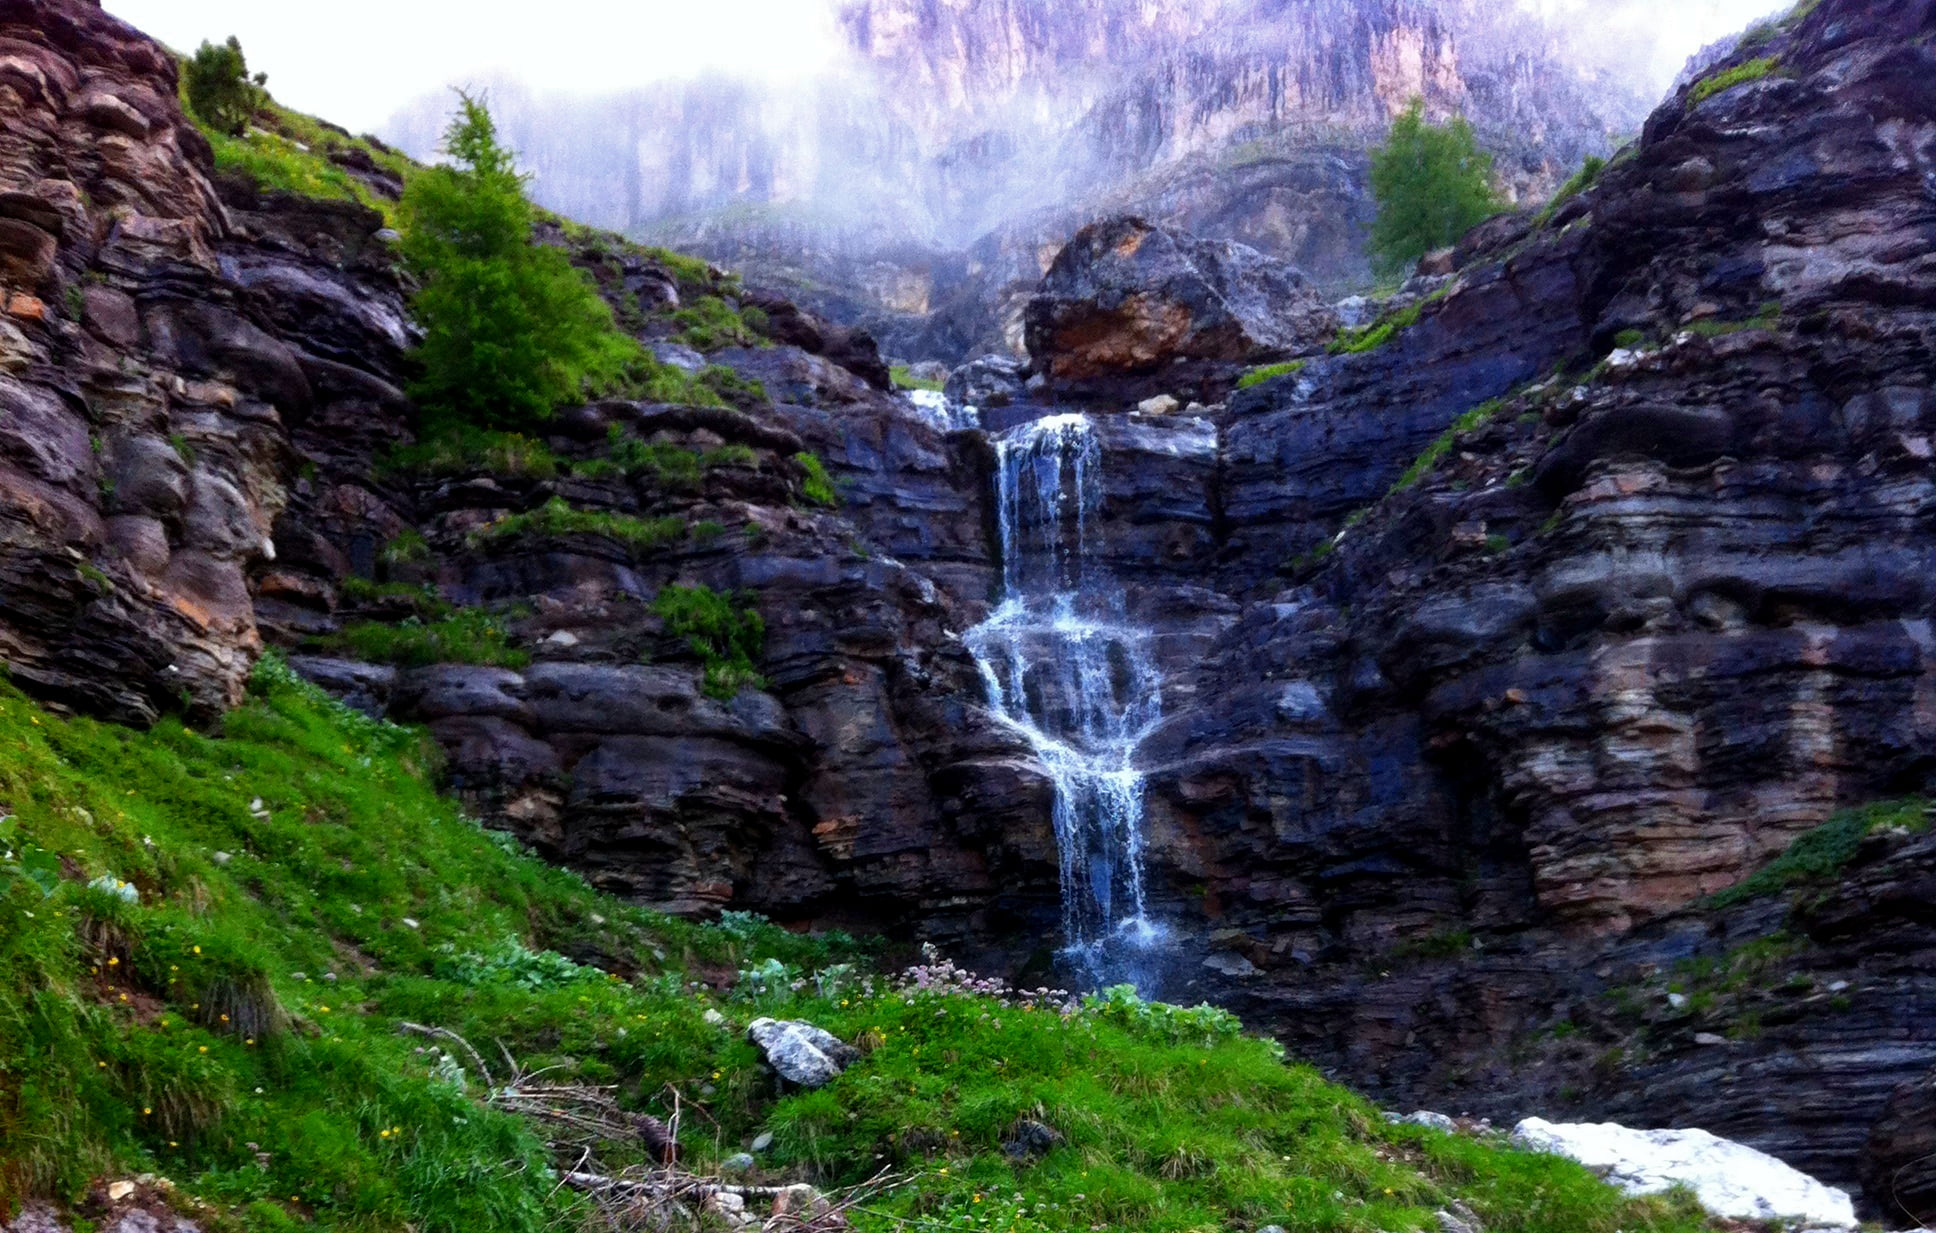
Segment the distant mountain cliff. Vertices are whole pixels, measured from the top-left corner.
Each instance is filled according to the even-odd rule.
[[[1562,32],[1509,7],[1464,0],[1156,0],[1130,7],[1107,0],[848,0],[839,13],[846,58],[816,83],[775,92],[715,77],[591,100],[547,97],[502,84],[493,99],[548,204],[572,216],[707,252],[881,332],[892,351],[950,359],[976,347],[1018,343],[1020,302],[1075,227],[1104,212],[1132,210],[1290,259],[1333,290],[1368,280],[1360,239],[1371,212],[1364,181],[1365,152],[1409,99],[1422,96],[1433,115],[1468,114],[1500,157],[1501,180],[1514,196],[1541,196],[1582,159],[1636,130],[1649,100],[1633,78],[1587,68]],[[390,133],[415,154],[431,153],[447,101],[437,97],[396,118]]]

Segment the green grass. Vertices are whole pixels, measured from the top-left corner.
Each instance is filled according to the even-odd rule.
[[[1740,85],[1766,78],[1778,70],[1779,57],[1767,56],[1749,60],[1697,81],[1689,91],[1687,106],[1690,110],[1718,94]]]
[[[1915,833],[1926,833],[1931,826],[1930,803],[1917,797],[1846,811],[1796,838],[1780,856],[1747,879],[1708,898],[1709,906],[1724,908],[1787,891],[1795,887],[1830,881],[1852,860],[1865,837],[1882,828],[1899,827]]]
[[[675,337],[677,341],[705,353],[736,346],[767,346],[771,343],[756,326],[758,319],[750,322],[744,314],[716,295],[705,295],[674,312],[671,319],[680,331]]]
[[[339,134],[314,118],[271,103],[257,117],[257,124],[237,138],[196,122],[213,147],[217,171],[244,174],[263,190],[288,192],[319,199],[356,201],[381,213],[388,224],[395,224],[395,203],[371,192],[367,186],[328,158],[332,152],[356,150],[399,178],[407,177],[415,165],[400,153],[380,149],[369,141]],[[183,107],[192,120],[195,113]]]
[[[1392,485],[1388,493],[1397,493],[1413,487],[1432,471],[1452,450],[1462,436],[1488,423],[1505,406],[1505,399],[1495,399],[1474,407],[1462,414],[1423,451]]]
[[[520,668],[530,663],[529,653],[511,644],[508,632],[497,618],[480,609],[461,609],[449,615],[427,620],[415,616],[400,622],[361,622],[350,624],[335,633],[310,640],[309,648],[364,661],[414,667],[443,663],[455,663]]]
[[[544,441],[522,434],[489,430],[469,425],[446,424],[429,427],[420,442],[392,450],[380,464],[380,471],[442,477],[480,473],[540,480],[556,477],[561,462]]]
[[[1286,362],[1253,368],[1243,374],[1237,382],[1237,389],[1249,389],[1273,379],[1298,373],[1305,367],[1305,361],[1295,360]]]
[[[1403,309],[1389,314],[1366,326],[1342,329],[1328,346],[1328,352],[1335,355],[1364,353],[1378,349],[1398,333],[1417,324],[1427,307],[1444,299],[1451,293],[1454,284],[1448,283]]]
[[[550,538],[581,535],[603,538],[635,550],[650,551],[664,548],[684,538],[687,531],[686,521],[678,515],[647,519],[604,511],[575,509],[561,497],[554,497],[536,509],[502,517],[471,534],[472,546],[523,538]]]
[[[580,474],[599,474],[604,470],[596,465],[601,463],[613,473],[648,481],[653,487],[668,491],[693,491],[700,486],[706,472],[719,467],[759,467],[757,452],[744,444],[730,443],[705,452],[664,442],[646,442],[628,434],[621,425],[612,425],[608,431],[605,457],[590,463],[573,463],[573,471]]]
[[[832,508],[840,504],[839,494],[833,480],[819,456],[811,451],[793,455],[793,460],[802,470],[804,477],[801,493],[803,498],[811,504]]]
[[[924,379],[914,377],[908,365],[895,365],[890,368],[891,382],[896,389],[941,392],[945,386],[945,380],[932,378]]]
[[[1435,1210],[1461,1200],[1495,1233],[1693,1233],[1703,1222],[1677,1200],[1625,1200],[1578,1166],[1481,1139],[1386,1123],[1373,1106],[1239,1030],[1227,1013],[1143,1003],[1121,989],[1066,1010],[1048,999],[989,996],[937,965],[898,980],[869,972],[868,950],[839,935],[796,936],[742,913],[699,927],[616,901],[464,820],[423,778],[433,762],[418,734],[362,718],[328,701],[272,659],[257,672],[247,703],[207,735],[166,720],[147,733],[49,715],[0,682],[0,807],[13,860],[0,866],[0,1205],[34,1194],[76,1199],[95,1179],[149,1171],[170,1180],[229,1229],[532,1233],[583,1219],[578,1202],[554,1184],[542,1130],[481,1103],[486,1089],[467,1055],[446,1056],[398,1027],[407,1021],[456,1031],[498,1060],[500,1048],[553,1084],[607,1084],[622,1108],[666,1116],[677,1101],[686,1163],[705,1172],[764,1127],[776,1136],[757,1181],[802,1178],[838,1186],[892,1165],[912,1180],[853,1214],[856,1229],[1219,1230],[1279,1223],[1297,1231],[1433,1230]],[[773,1090],[742,1030],[756,1015],[808,1018],[861,1047],[864,1057],[826,1089],[788,1095]],[[1011,1163],[1000,1144],[1023,1116],[1052,1125],[1066,1140],[1033,1163]],[[637,1148],[607,1141],[600,1154],[608,1168],[637,1161]],[[700,971],[727,973],[725,992],[687,982]]]
[[[663,619],[667,634],[684,639],[703,666],[703,690],[708,696],[729,701],[743,688],[763,689],[766,683],[754,665],[764,649],[765,623],[757,611],[705,586],[666,586],[655,598],[654,611]]]
[[[1608,161],[1596,155],[1587,157],[1580,169],[1561,186],[1535,219],[1534,226],[1538,228],[1546,226],[1565,203],[1591,187],[1605,170]]]
[[[1752,330],[1771,330],[1778,325],[1781,312],[1780,301],[1769,301],[1762,304],[1754,316],[1746,319],[1728,321],[1706,318],[1685,324],[1680,328],[1705,339],[1714,339]]]

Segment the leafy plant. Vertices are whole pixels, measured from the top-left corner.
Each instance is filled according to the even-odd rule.
[[[945,386],[945,380],[933,378],[918,378],[913,376],[910,365],[895,365],[890,368],[891,383],[896,389],[941,392]]]
[[[1373,151],[1369,183],[1380,210],[1371,230],[1369,245],[1375,269],[1387,277],[1400,274],[1426,253],[1453,244],[1471,228],[1500,210],[1499,200],[1493,187],[1493,157],[1481,148],[1468,122],[1462,116],[1443,126],[1425,121],[1422,101],[1416,99],[1394,122],[1386,143]]]
[[[541,480],[556,477],[560,460],[542,440],[519,433],[490,430],[469,424],[446,422],[434,425],[418,443],[393,449],[383,461],[381,470],[433,476],[452,476],[478,472]]]
[[[1932,821],[1927,802],[1915,799],[1881,803],[1840,813],[1829,821],[1797,837],[1774,861],[1738,884],[1709,897],[1710,905],[1722,908],[1780,893],[1794,886],[1831,879],[1853,859],[1866,837],[1879,830],[1895,826],[1915,833],[1928,832]]]

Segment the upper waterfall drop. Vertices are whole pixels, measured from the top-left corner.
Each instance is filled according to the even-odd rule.
[[[1029,739],[1055,786],[1054,825],[1059,849],[1064,955],[1088,981],[1149,983],[1144,956],[1165,934],[1148,913],[1144,868],[1144,775],[1135,762],[1139,745],[1161,718],[1162,676],[1151,653],[1152,631],[1129,623],[1123,588],[1090,554],[1088,533],[1103,504],[1102,448],[1090,419],[1081,413],[1064,413],[1016,427],[996,438],[996,496],[1003,585],[999,606],[965,638],[982,671],[992,708]]]

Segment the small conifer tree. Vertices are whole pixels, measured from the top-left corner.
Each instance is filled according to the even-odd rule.
[[[533,241],[535,215],[512,152],[502,145],[485,102],[460,92],[460,106],[445,133],[447,163],[412,175],[401,204],[403,260],[421,282],[411,308],[425,335],[415,352],[421,374],[411,391],[430,418],[512,429],[527,428],[550,417],[557,406],[612,383],[639,354],[637,344],[616,330],[610,309],[562,251]]]
[[[183,67],[184,86],[190,108],[203,123],[231,137],[243,133],[265,101],[266,74],[258,72],[251,77],[239,39],[231,36],[221,45],[204,41]]]
[[[1425,254],[1455,243],[1472,227],[1501,209],[1493,187],[1493,157],[1480,146],[1469,123],[1461,117],[1441,126],[1425,121],[1422,100],[1416,100],[1395,120],[1387,142],[1373,152],[1369,181],[1379,209],[1368,240],[1374,267],[1381,276],[1398,276]]]

